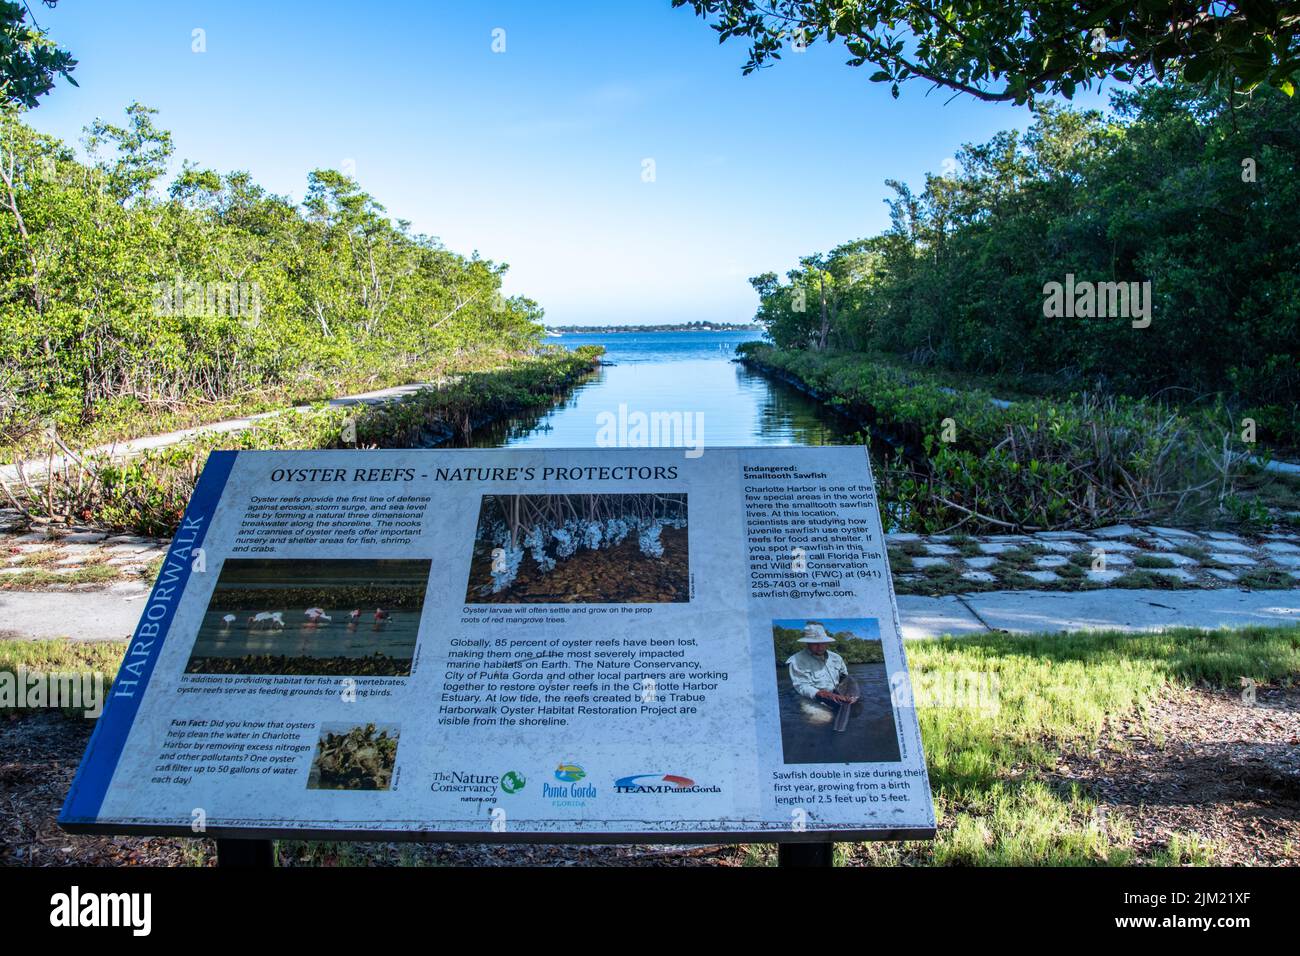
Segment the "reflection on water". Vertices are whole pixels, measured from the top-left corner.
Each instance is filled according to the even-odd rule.
[[[419,622],[419,612],[397,612],[376,631],[371,613],[364,613],[361,622],[353,629],[348,623],[349,608],[324,608],[332,622],[313,628],[305,626],[305,608],[289,608],[282,614],[286,627],[278,630],[250,630],[246,625],[246,615],[228,627],[221,619],[229,612],[209,610],[204,617],[193,652],[194,657],[241,657],[248,655],[335,657],[365,658],[377,652],[398,660],[411,660]]]
[[[548,341],[572,348],[584,344],[604,344],[609,365],[552,409],[507,420],[477,431],[470,443],[473,447],[595,447],[604,415],[644,413],[683,413],[683,444],[711,446],[801,445],[842,444],[853,440],[856,429],[846,420],[790,386],[770,380],[730,361],[736,344],[757,338],[755,333],[663,332],[596,335],[567,335]]]
[[[848,763],[898,761],[900,757],[885,664],[881,663],[848,664],[849,673],[859,682],[862,697],[853,707],[848,726],[844,732],[833,731],[834,710],[824,707],[825,715],[805,713],[804,700],[793,688],[787,668],[783,663],[777,673],[780,718],[785,764],[825,763]]]

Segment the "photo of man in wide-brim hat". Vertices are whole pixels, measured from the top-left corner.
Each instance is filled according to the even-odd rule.
[[[801,698],[804,712],[815,719],[824,720],[828,713],[827,708],[850,702],[849,698],[837,693],[836,689],[849,672],[842,657],[830,649],[835,640],[821,623],[808,622],[798,643],[804,646],[787,660],[792,685]]]

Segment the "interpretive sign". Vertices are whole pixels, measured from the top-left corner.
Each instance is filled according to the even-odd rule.
[[[210,457],[141,617],[59,821],[72,832],[195,834],[214,836],[585,841],[915,839],[934,835],[933,809],[869,463],[863,447],[743,449],[427,450],[215,453]]]

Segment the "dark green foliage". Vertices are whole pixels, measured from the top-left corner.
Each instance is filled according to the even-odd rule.
[[[878,476],[880,492],[899,530],[985,532],[1095,526],[1122,520],[1180,519],[1241,521],[1226,503],[1240,465],[1223,472],[1224,417],[1209,410],[1177,410],[1149,400],[1083,395],[1061,400],[1035,399],[1003,407],[977,388],[956,391],[941,384],[942,377],[881,354],[783,350],[748,342],[741,350],[744,360],[757,369],[794,381],[876,430],[897,450],[886,455]]]
[[[29,8],[26,3],[3,0],[0,4],[0,109],[30,109],[37,106],[40,98],[54,86],[56,76],[61,76],[74,86],[78,85],[71,75],[77,64],[68,51],[59,48],[35,22],[27,23]],[[56,6],[58,0],[43,0],[48,8]]]
[[[870,82],[888,83],[895,98],[902,82],[919,79],[984,100],[1024,102],[1046,92],[1068,97],[1109,77],[1119,81],[1161,79],[1177,71],[1207,89],[1248,91],[1265,82],[1291,95],[1300,65],[1300,19],[1287,3],[1192,3],[1163,0],[1123,3],[1100,0],[1008,4],[994,0],[963,0],[948,5],[905,0],[672,0],[674,8],[689,5],[719,33],[721,42],[737,36],[751,42],[745,74],[780,60],[784,49],[800,49],[819,41],[844,43],[851,66],[871,65]]]
[[[872,663],[884,661],[883,651],[880,641],[857,638],[849,631],[833,632],[828,627],[828,633],[837,640],[830,648],[842,657],[846,663]],[[782,667],[789,658],[803,649],[806,646],[798,642],[803,636],[803,630],[773,626],[774,647],[777,665]]]
[[[751,280],[763,299],[757,316],[780,347],[880,350],[953,371],[1000,376],[1055,395],[1078,391],[1151,396],[1184,405],[1226,399],[1239,451],[1243,418],[1254,418],[1260,442],[1300,446],[1300,282],[1300,102],[1265,88],[1234,108],[1182,85],[1164,85],[1117,93],[1115,118],[1043,104],[1027,134],[1007,133],[960,151],[952,175],[929,175],[921,192],[893,182],[892,228],[881,236],[842,245],[823,258],[808,257],[781,282],[772,272]],[[1135,329],[1130,319],[1045,315],[1046,283],[1065,283],[1067,274],[1088,282],[1151,282],[1151,324]],[[823,336],[821,300],[827,288],[829,327]]]

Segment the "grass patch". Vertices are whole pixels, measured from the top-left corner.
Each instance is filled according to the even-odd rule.
[[[1204,865],[1214,859],[1211,845],[1176,833],[1163,855],[1138,861],[1129,847],[1132,833],[1112,819],[1103,825],[1095,803],[1077,788],[1060,786],[1052,776],[1060,753],[1085,753],[1100,738],[1108,718],[1144,712],[1166,688],[1200,683],[1234,688],[1243,675],[1262,683],[1293,683],[1300,678],[1300,626],[1277,629],[1251,628],[1234,631],[1175,629],[1158,634],[1110,632],[1020,636],[988,635],[909,642],[908,653],[919,705],[918,713],[940,828],[933,844],[857,844],[852,851],[856,862],[946,865],[1121,865],[1136,863]],[[985,676],[993,690],[982,707],[926,707],[925,686],[945,687],[955,678],[973,674]]]
[[[30,552],[21,556],[12,566],[23,567],[38,567],[52,563],[60,557],[60,552],[56,547],[52,547]]]
[[[55,585],[99,584],[117,580],[122,576],[120,567],[100,562],[93,562],[78,566],[67,573],[60,573],[41,567],[26,569],[16,573],[0,576],[0,591],[9,590],[29,590],[45,588]]]
[[[89,673],[102,675],[105,694],[109,688],[128,647],[126,642],[96,642],[61,640],[0,640],[0,673],[16,674],[20,666],[28,672],[84,674]],[[0,713],[12,718],[28,713],[25,709],[9,707],[0,700]],[[78,708],[63,711],[68,717],[81,718],[83,711]]]
[[[1039,587],[1038,582],[1029,577],[1016,567],[995,566],[990,569],[997,579],[1000,585],[1006,589],[1019,590],[1031,590]]]
[[[895,574],[912,572],[915,568],[912,557],[900,548],[895,546],[888,546],[887,551],[891,571]]]
[[[1135,567],[1147,569],[1156,568],[1171,568],[1175,567],[1175,563],[1167,558],[1156,555],[1146,554],[1134,556],[1133,563]]]
[[[1294,685],[1300,678],[1300,626],[1230,630],[1175,629],[1159,633],[1092,632],[1061,635],[983,635],[908,642],[908,650],[923,740],[940,828],[934,843],[842,844],[837,849],[844,861],[879,864],[970,865],[1203,865],[1214,861],[1214,846],[1194,837],[1174,833],[1165,851],[1140,861],[1130,848],[1131,832],[1114,820],[1103,823],[1096,804],[1077,787],[1062,786],[1052,775],[1061,754],[1087,753],[1103,734],[1108,719],[1144,712],[1167,688],[1200,684],[1236,688],[1243,675],[1261,684]],[[0,641],[0,671],[31,670],[103,673],[107,687],[126,650],[125,642],[49,641]],[[301,864],[332,865],[369,862],[362,844],[282,841],[279,854]],[[969,682],[970,674],[983,678],[990,692],[964,706],[931,706],[925,689]],[[755,845],[746,856],[746,865],[770,865],[776,853],[769,845]]]
[[[1152,572],[1148,570],[1134,570],[1126,573],[1112,582],[1112,587],[1132,589],[1148,589],[1175,590],[1191,586],[1189,582],[1184,582],[1175,577]]]
[[[1033,550],[1028,547],[1015,547],[1007,550],[996,556],[1001,564],[1009,568],[1032,568],[1036,557],[1040,555],[1041,550]]]
[[[1287,572],[1277,569],[1254,568],[1240,575],[1237,583],[1241,586],[1259,590],[1266,590],[1289,589],[1297,586],[1297,581]]]

